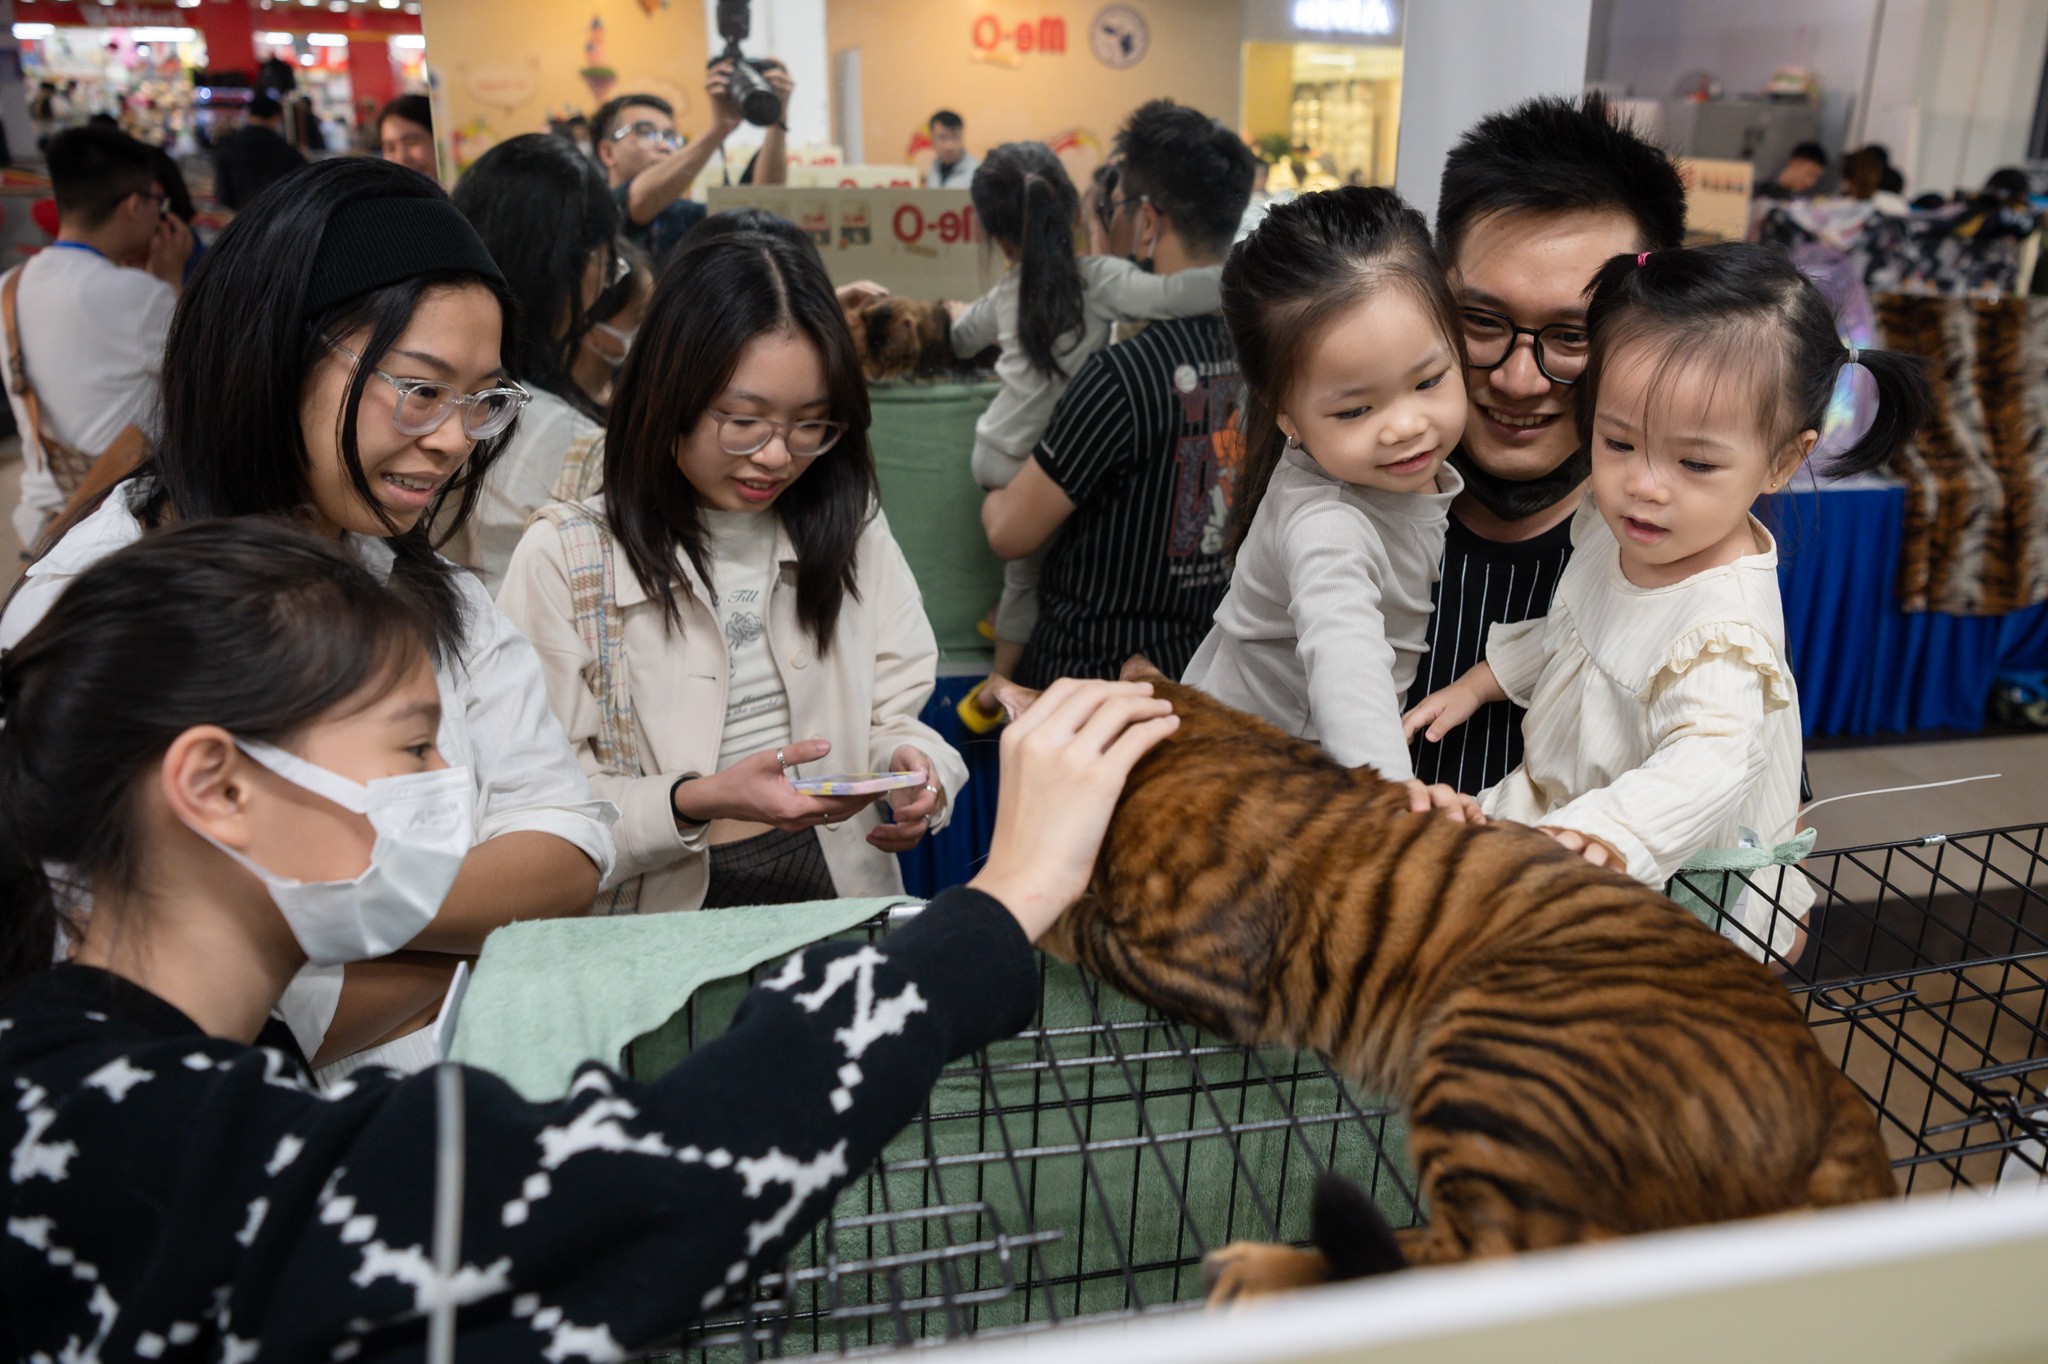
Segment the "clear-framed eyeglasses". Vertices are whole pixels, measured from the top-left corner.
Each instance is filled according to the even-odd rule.
[[[713,411],[711,415],[716,422],[721,450],[732,457],[744,457],[759,453],[779,434],[793,458],[810,458],[823,454],[835,445],[847,430],[846,423],[826,420],[811,420],[787,423],[756,416],[731,414]]]
[[[500,386],[469,394],[446,382],[393,376],[374,366],[370,372],[400,394],[391,416],[395,427],[403,434],[416,437],[436,432],[459,406],[463,434],[472,441],[487,440],[506,431],[531,399],[529,392],[515,385]],[[331,338],[322,338],[327,345],[361,365],[363,358]]]
[[[652,146],[660,146],[675,150],[684,146],[688,140],[684,135],[672,129],[664,129],[648,121],[639,121],[615,129],[607,136],[609,141],[616,142],[632,137]]]
[[[1523,335],[1531,337],[1534,359],[1541,374],[1553,383],[1564,386],[1574,385],[1584,372],[1589,352],[1589,334],[1582,323],[1554,323],[1541,328],[1523,328],[1505,314],[1486,309],[1467,307],[1459,310],[1468,368],[1487,372],[1505,364]]]

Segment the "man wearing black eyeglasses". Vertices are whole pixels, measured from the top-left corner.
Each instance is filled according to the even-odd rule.
[[[1482,660],[1490,626],[1544,616],[1572,547],[1570,532],[1591,468],[1573,416],[1574,388],[1586,364],[1585,291],[1597,267],[1616,254],[1677,248],[1683,237],[1685,201],[1678,174],[1663,151],[1615,123],[1604,100],[1541,98],[1479,121],[1449,154],[1441,181],[1435,240],[1461,307],[1469,414],[1463,440],[1451,458],[1465,480],[1465,492],[1453,503],[1429,644],[1407,701],[1411,707]],[[1412,746],[1416,777],[1475,795],[1508,775],[1521,762],[1521,710],[1507,701],[1489,705],[1437,744],[1418,736]]]
[[[676,129],[673,106],[661,97],[643,92],[618,96],[601,106],[590,122],[594,152],[618,198],[627,237],[648,252],[657,269],[673,247],[708,213],[705,206],[686,196],[712,158],[744,120],[740,106],[729,94],[733,63],[722,59],[708,67],[705,87],[712,114],[711,128],[693,143]],[[755,163],[750,166],[742,182],[782,185],[787,179],[786,125],[768,127]],[[764,76],[786,106],[794,85],[783,63],[768,58],[761,63]]]

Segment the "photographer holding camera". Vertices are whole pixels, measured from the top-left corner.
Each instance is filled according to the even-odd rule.
[[[704,136],[691,143],[676,131],[673,107],[665,100],[649,94],[624,94],[605,103],[592,119],[591,133],[598,160],[607,173],[625,220],[625,235],[648,252],[657,269],[675,244],[706,216],[706,206],[687,198],[690,188],[728,137],[746,121],[766,128],[763,144],[742,182],[783,184],[787,176],[786,127],[783,116],[794,83],[781,61],[741,57],[737,44],[747,33],[746,4],[722,0],[719,26],[727,48],[707,69],[706,86],[713,124]]]

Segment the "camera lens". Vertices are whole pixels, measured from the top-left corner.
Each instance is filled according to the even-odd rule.
[[[735,62],[729,87],[731,96],[739,105],[746,121],[756,126],[765,127],[780,123],[783,111],[782,100],[764,78],[754,62],[744,58]]]

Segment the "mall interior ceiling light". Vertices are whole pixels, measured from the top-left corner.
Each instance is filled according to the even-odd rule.
[[[1389,35],[1394,29],[1393,0],[1292,0],[1291,19],[1294,27],[1301,30],[1374,36]]]
[[[19,22],[12,25],[12,36],[18,40],[40,40],[52,37],[56,27],[50,23],[32,22]]]
[[[346,34],[322,33],[312,33],[306,36],[308,44],[315,47],[345,47],[349,43]]]
[[[199,35],[195,29],[188,27],[133,27],[128,30],[131,40],[137,43],[178,43],[195,41]]]
[[[388,39],[388,47],[406,50],[424,50],[427,42],[422,34],[393,34]]]

